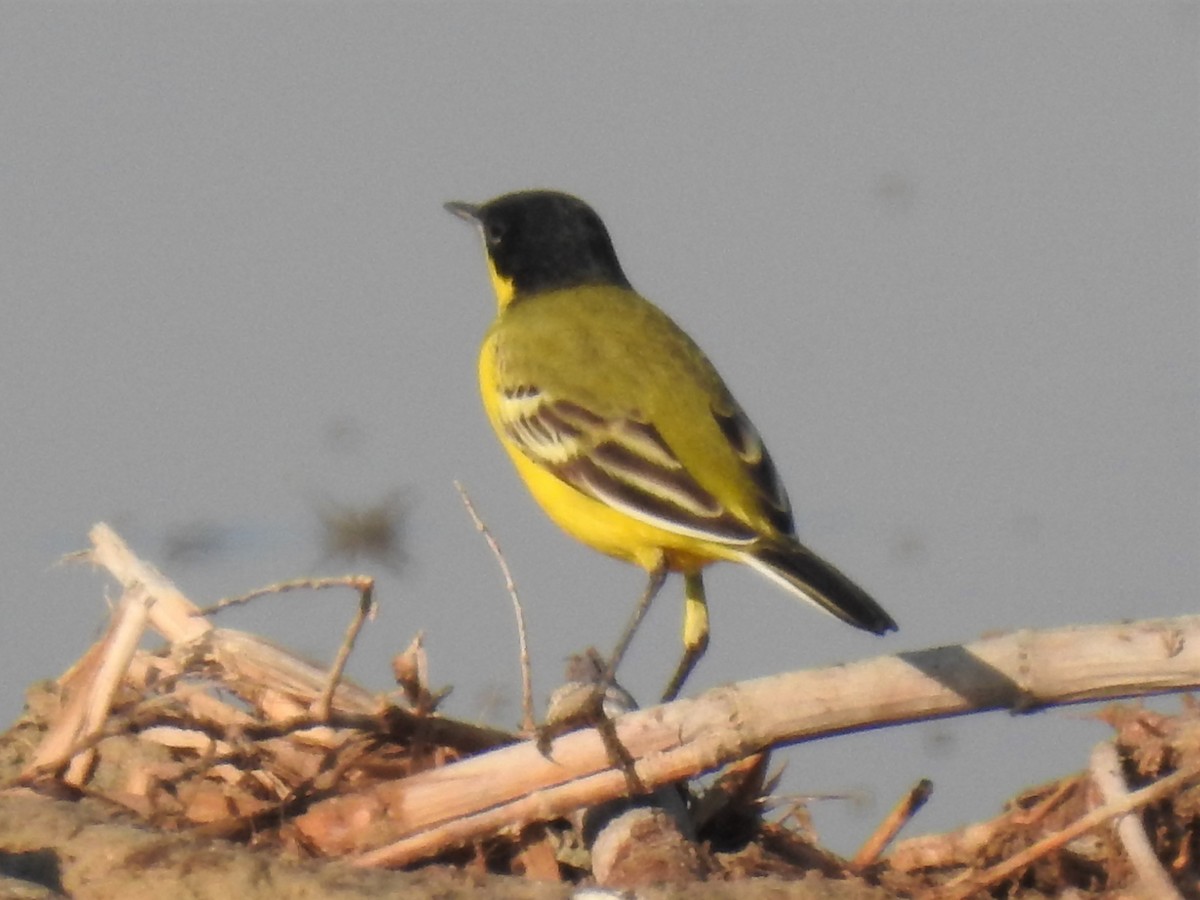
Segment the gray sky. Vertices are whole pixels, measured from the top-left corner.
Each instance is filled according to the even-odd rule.
[[[382,608],[351,668],[370,687],[386,688],[388,656],[424,628],[436,682],[456,684],[449,711],[511,725],[520,717],[515,635],[499,573],[451,487],[460,478],[508,555],[529,614],[539,698],[556,683],[564,656],[590,643],[609,649],[641,588],[642,574],[563,538],[529,501],[490,434],[475,393],[475,350],[494,310],[476,237],[440,205],[537,185],[579,193],[604,216],[630,279],[698,338],[764,434],[792,495],[802,537],[871,590],[902,626],[880,641],[815,614],[746,570],[716,568],[709,579],[715,639],[689,690],[774,672],[971,639],[990,631],[1192,613],[1200,574],[1200,333],[1197,3],[399,4],[7,3],[0,5],[0,286],[6,313],[0,336],[0,519],[6,628],[0,713],[15,716],[25,684],[69,666],[102,625],[104,579],[54,562],[106,519],[201,603],[290,576],[342,573],[344,562],[322,562],[314,510],[324,502],[370,504],[396,489],[408,508],[405,569],[379,573]],[[898,794],[923,775],[937,786],[917,831],[989,815],[1018,787],[1077,769],[1106,730],[1078,708],[1019,719],[996,715],[829,740],[788,752],[788,791],[863,794],[867,803],[820,803],[817,822],[836,848],[851,849]],[[331,595],[278,598],[227,618],[323,659],[335,649],[354,601]],[[657,695],[679,652],[680,585],[670,583],[631,651],[622,679],[643,700]],[[229,539],[210,557],[166,563],[172,539],[197,523],[212,523]]]

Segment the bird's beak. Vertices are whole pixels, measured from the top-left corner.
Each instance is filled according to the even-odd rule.
[[[480,217],[481,213],[478,205],[457,201],[452,201],[444,204],[444,208],[449,212],[456,216],[476,225],[480,224]]]

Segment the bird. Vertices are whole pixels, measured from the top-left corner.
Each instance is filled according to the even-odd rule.
[[[868,593],[798,540],[790,500],[762,437],[702,350],[669,316],[635,290],[622,269],[609,234],[599,215],[582,199],[557,191],[536,189],[504,194],[481,204],[453,201],[444,208],[478,227],[498,309],[479,350],[478,377],[484,409],[499,441],[535,500],[563,531],[596,550],[641,567],[648,575],[647,585],[609,662],[606,678],[611,679],[647,609],[671,571],[684,576],[683,653],[662,699],[673,699],[708,646],[710,624],[702,571],[713,562],[727,561],[746,565],[799,598],[859,629],[881,635],[897,629],[895,621]]]

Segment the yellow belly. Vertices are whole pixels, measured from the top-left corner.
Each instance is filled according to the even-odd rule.
[[[549,517],[568,534],[598,551],[636,564],[648,571],[663,563],[672,571],[695,572],[712,562],[729,556],[717,545],[709,545],[691,536],[677,534],[641,521],[583,494],[531,460],[511,444],[498,431],[498,436],[532,495]]]

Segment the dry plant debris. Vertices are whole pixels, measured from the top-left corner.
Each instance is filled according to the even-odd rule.
[[[495,893],[515,897],[516,885],[599,883],[638,888],[641,896],[720,896],[720,884],[742,896],[887,897],[1171,896],[1200,897],[1200,710],[1189,700],[1175,716],[1119,704],[1101,712],[1116,734],[1095,752],[1088,770],[1022,794],[998,818],[949,834],[911,838],[885,850],[899,829],[915,815],[930,785],[918,784],[879,826],[852,863],[819,847],[800,806],[769,822],[775,780],[768,771],[770,747],[827,733],[995,708],[1022,710],[1056,703],[1188,689],[1200,684],[1200,618],[1009,635],[980,642],[729,686],[698,697],[619,716],[611,725],[648,796],[629,799],[625,773],[611,761],[594,727],[563,734],[544,757],[532,739],[439,716],[420,634],[394,662],[399,691],[377,696],[342,679],[340,670],[373,603],[369,578],[281,584],[277,589],[349,587],[361,598],[342,649],[326,672],[253,635],[220,628],[103,524],[93,530],[88,560],[108,570],[124,589],[106,634],[56,683],[31,692],[28,717],[9,733],[0,754],[9,788],[0,793],[0,875],[10,854],[30,852],[5,829],[15,804],[51,803],[56,817],[88,797],[82,829],[105,808],[178,839],[220,839],[258,851],[258,860],[332,859],[359,867],[407,867],[472,889],[513,874],[526,880],[495,882]],[[168,643],[160,653],[139,649],[144,630],[156,630]],[[687,884],[679,893],[645,893],[648,883]],[[698,775],[720,770],[704,792],[695,787]]]

